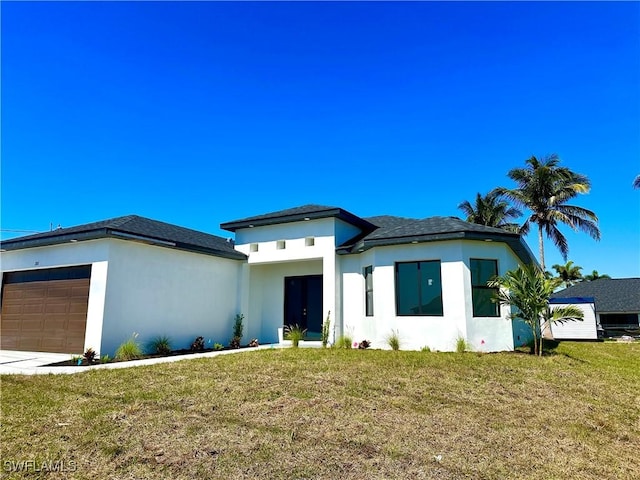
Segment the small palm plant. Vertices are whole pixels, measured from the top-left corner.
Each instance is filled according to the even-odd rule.
[[[300,340],[303,340],[307,330],[302,328],[297,324],[293,325],[289,325],[285,326],[284,331],[284,338],[291,341],[294,348],[298,348]]]
[[[162,355],[168,355],[171,351],[171,338],[165,335],[161,335],[156,337],[155,337],[149,342],[148,346],[148,350],[152,353]]]

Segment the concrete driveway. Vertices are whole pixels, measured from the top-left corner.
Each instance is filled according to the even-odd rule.
[[[36,373],[36,368],[49,364],[68,360],[72,357],[67,354],[62,354],[39,352],[16,351],[0,350],[0,374],[12,373],[21,374],[29,374]],[[50,370],[45,368],[44,370]]]

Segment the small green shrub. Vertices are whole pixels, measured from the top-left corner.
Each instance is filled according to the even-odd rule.
[[[162,335],[154,338],[149,342],[148,346],[148,350],[152,353],[162,355],[168,355],[172,349],[171,344],[171,340],[167,335]]]
[[[213,345],[214,350],[223,350],[224,348],[224,346],[222,344],[218,343],[214,343],[214,347]]]
[[[335,348],[346,349],[351,349],[353,344],[353,339],[350,335],[346,334],[341,335],[336,341],[335,345]]]
[[[304,339],[307,329],[302,329],[298,324],[292,325],[294,326],[289,325],[285,326],[284,331],[284,338],[291,341],[294,348],[298,347],[300,341]]]
[[[130,338],[119,346],[115,353],[115,359],[121,361],[127,361],[136,359],[142,357],[142,351],[140,346],[136,339],[137,339],[138,334],[134,333],[131,338]]]
[[[398,351],[400,348],[400,344],[401,344],[398,331],[396,330],[392,330],[386,340],[389,347],[394,351]]]
[[[322,342],[322,347],[325,348],[327,347],[329,338],[330,330],[330,312],[329,310],[325,321],[322,326],[321,336]]]
[[[94,361],[96,356],[96,352],[90,347],[84,352],[83,357],[87,362],[87,363],[92,364]]]
[[[189,349],[193,352],[198,352],[203,351],[205,346],[204,343],[204,339],[202,336],[198,336],[192,343]]]
[[[421,348],[421,352],[431,352],[431,351],[430,347],[426,346],[424,346]]]
[[[243,323],[244,315],[242,314],[237,314],[235,317],[233,331],[233,337],[238,337],[241,339],[243,335]]]
[[[110,356],[106,354],[100,357],[100,363],[109,363],[111,360]]]
[[[81,365],[83,356],[77,355],[72,355],[71,357],[71,361],[72,361],[74,365]]]
[[[461,336],[459,336],[456,341],[456,352],[459,353],[463,353],[467,351],[471,351],[471,347],[469,343]]]

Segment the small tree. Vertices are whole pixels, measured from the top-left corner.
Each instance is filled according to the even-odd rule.
[[[511,306],[512,310],[508,319],[522,319],[531,329],[534,341],[534,354],[541,356],[543,351],[543,331],[553,323],[563,323],[569,321],[582,320],[583,312],[575,306],[558,307],[551,309],[549,305],[549,299],[561,281],[557,278],[547,278],[542,270],[533,264],[529,264],[507,272],[506,274],[488,282],[490,287],[499,289],[494,300],[505,306]]]

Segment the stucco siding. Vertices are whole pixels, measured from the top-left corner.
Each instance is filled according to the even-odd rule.
[[[237,286],[241,268],[240,261],[118,240],[110,240],[110,256],[102,344],[102,352],[112,354],[118,346],[135,332],[143,345],[157,335],[167,335],[172,339],[174,348],[187,348],[197,336],[203,336],[208,345],[216,342],[227,344],[231,336],[234,317],[239,312],[240,298]]]
[[[283,326],[284,318],[284,277],[323,274],[323,263],[319,260],[305,262],[279,263],[267,265],[250,265],[249,282],[250,286],[249,317],[249,336],[258,338],[261,343],[278,343],[278,328]]]

